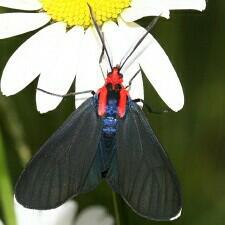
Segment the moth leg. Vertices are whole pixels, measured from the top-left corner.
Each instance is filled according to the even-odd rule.
[[[128,85],[124,88],[128,88],[131,87],[133,81],[137,75],[138,75],[141,70],[140,68],[131,78],[131,80],[130,78]]]
[[[138,99],[140,98],[136,99],[134,99],[131,101],[138,103],[139,102],[143,103],[143,104],[146,108],[149,113],[157,114],[161,114],[171,112],[173,112],[169,109],[163,110],[161,111],[157,111],[153,110],[151,106],[142,99]]]

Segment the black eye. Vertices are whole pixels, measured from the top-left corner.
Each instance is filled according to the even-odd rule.
[[[120,90],[121,89],[121,85],[120,84],[116,84],[115,87],[116,90]]]
[[[112,91],[112,84],[107,84],[106,86],[107,90]]]
[[[110,77],[112,74],[112,72],[111,72],[107,74],[107,77]]]
[[[120,77],[123,78],[123,76],[124,75],[120,74]]]

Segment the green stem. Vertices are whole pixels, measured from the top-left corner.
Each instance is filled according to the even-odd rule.
[[[120,217],[119,213],[118,204],[117,200],[116,193],[112,191],[113,202],[115,215],[116,219],[116,225],[121,225],[120,221]]]
[[[7,225],[15,225],[16,223],[15,215],[14,213],[13,194],[11,183],[9,176],[9,175],[6,162],[5,151],[1,134],[1,130],[0,132],[0,201],[2,206],[3,212],[4,217]]]
[[[22,165],[24,165],[28,162],[31,157],[31,152],[25,141],[24,142],[25,138],[23,126],[20,121],[20,120],[12,103],[9,99],[5,100],[5,98],[1,96],[0,97],[0,110],[2,113],[5,126],[10,135],[11,136],[14,143],[14,146],[16,146],[16,150],[18,154],[21,161]]]

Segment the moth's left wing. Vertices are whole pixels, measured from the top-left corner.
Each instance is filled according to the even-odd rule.
[[[58,207],[70,198],[84,192],[90,191],[95,188],[101,179],[101,173],[97,154],[98,145],[100,140],[102,123],[96,112],[93,97],[87,100],[75,111],[71,115],[64,123],[45,143],[38,152],[28,164],[20,177],[16,186],[15,196],[18,202],[27,208],[44,210]]]

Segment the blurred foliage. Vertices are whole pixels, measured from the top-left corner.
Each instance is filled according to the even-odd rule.
[[[10,175],[9,177],[8,169],[6,164],[5,155],[5,150],[3,141],[1,133],[1,130],[0,133],[0,204],[3,211],[4,216],[7,224],[10,225],[16,225],[15,217],[14,213],[13,198],[13,192],[11,186]]]
[[[183,194],[183,212],[181,218],[172,222],[152,222],[141,218],[131,211],[121,199],[117,196],[121,221],[121,225],[131,225],[135,224],[144,225],[157,224],[202,225],[223,224],[225,220],[225,130],[225,68],[224,64],[225,54],[225,20],[225,1],[209,1],[207,10],[203,13],[186,11],[172,12],[170,20],[161,19],[153,31],[154,35],[168,54],[179,76],[184,89],[186,100],[184,108],[181,112],[157,116],[153,115],[148,118],[161,142],[165,146],[176,169],[180,180]],[[44,115],[40,115],[36,110],[35,101],[35,88],[37,84],[37,79],[26,89],[14,96],[8,97],[0,96],[0,125],[5,146],[5,164],[9,168],[10,179],[15,183],[26,161],[30,158],[30,154],[35,153],[43,142],[54,132],[73,110],[73,99],[65,99],[57,109]],[[81,208],[94,204],[101,204],[106,206],[113,215],[113,200],[110,188],[103,182],[94,192],[82,195],[77,198]],[[18,46],[33,33],[0,41],[0,74],[8,59]],[[149,82],[145,81],[145,93],[147,101],[156,108],[162,108],[166,107],[159,98]],[[4,207],[0,204],[0,217],[3,216]],[[147,24],[149,19],[139,21],[143,26]]]

